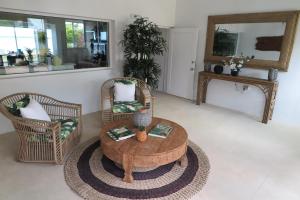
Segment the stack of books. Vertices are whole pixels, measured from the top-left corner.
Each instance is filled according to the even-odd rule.
[[[108,136],[115,141],[119,141],[127,139],[132,137],[135,136],[135,133],[130,130],[126,127],[119,127],[121,128],[116,128],[112,129],[107,132]]]
[[[173,129],[171,126],[164,124],[160,123],[158,124],[150,131],[148,135],[150,136],[162,138],[167,138],[170,133],[171,133]]]

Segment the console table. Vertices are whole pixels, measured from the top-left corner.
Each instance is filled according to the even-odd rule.
[[[278,87],[278,82],[276,81],[269,81],[265,79],[261,79],[243,76],[234,76],[223,74],[214,74],[216,73],[201,71],[203,72],[199,72],[198,84],[197,99],[196,103],[199,105],[206,102],[206,97],[207,89],[209,82],[213,79],[228,81],[235,82],[252,85],[258,87],[264,93],[266,101],[265,102],[265,106],[263,116],[262,123],[267,123],[269,119],[270,121],[272,118],[272,116],[276,98],[276,95]]]

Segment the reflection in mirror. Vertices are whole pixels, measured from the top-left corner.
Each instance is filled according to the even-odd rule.
[[[272,23],[252,23],[230,24],[216,24],[215,27],[214,43],[213,48],[213,56],[239,56],[242,54],[246,56],[253,57],[256,59],[278,61],[280,57],[281,45],[282,45],[283,37],[285,31],[286,23],[278,22]]]
[[[45,16],[30,15],[13,13],[0,12],[0,74],[25,73],[32,72],[45,71],[68,70],[86,68],[105,67],[109,66],[109,22],[93,21]]]

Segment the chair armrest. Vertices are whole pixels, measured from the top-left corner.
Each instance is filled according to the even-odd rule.
[[[56,147],[60,148],[61,144],[60,136],[61,124],[59,121],[51,122],[40,120],[16,117],[16,118],[13,122],[15,128],[20,137],[21,138],[26,139],[27,142],[29,138],[29,141],[38,143],[43,142],[53,142]]]
[[[152,97],[150,92],[148,88],[141,88],[140,90],[141,94],[141,98],[142,102],[145,107],[150,108],[152,103]]]
[[[82,113],[82,108],[81,104],[75,104],[66,103],[62,104],[43,104],[45,107],[45,109],[49,115],[52,119],[73,118],[80,118]]]
[[[30,119],[31,118],[14,117],[14,119],[12,119],[12,122],[18,124],[16,125],[21,125],[33,128],[49,129],[53,129],[60,128],[60,122],[56,121],[50,121],[52,122],[42,120]]]
[[[63,101],[55,99],[55,98],[44,96],[46,95],[41,95],[47,98],[50,105],[51,104],[67,107],[73,107],[75,108],[81,106],[81,104],[79,104],[68,102]]]

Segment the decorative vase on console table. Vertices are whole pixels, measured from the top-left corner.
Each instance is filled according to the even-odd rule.
[[[223,64],[228,67],[230,67],[231,71],[231,75],[234,76],[238,76],[239,73],[242,67],[243,68],[246,64],[246,63],[250,61],[250,59],[253,59],[249,57],[244,57],[242,53],[242,55],[238,57],[233,56],[228,60],[223,60]]]
[[[231,69],[231,75],[234,76],[238,76],[239,74],[239,72],[240,70]]]
[[[269,68],[268,79],[270,81],[276,81],[278,76],[278,70],[273,68],[271,68],[270,70]]]
[[[204,71],[209,72],[211,72],[211,63],[205,63],[204,67]]]
[[[223,73],[224,67],[221,65],[216,65],[214,68],[214,72],[217,74],[222,74]]]

